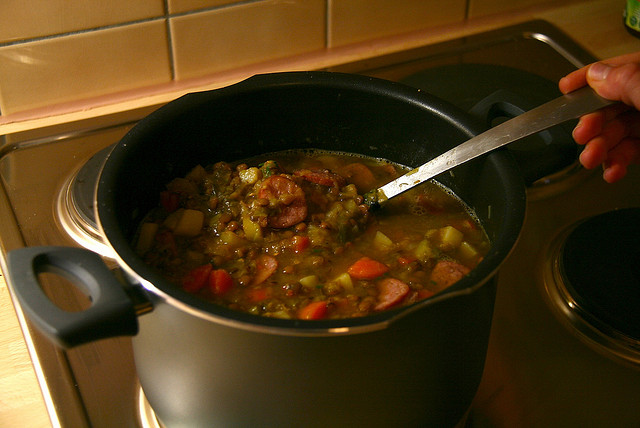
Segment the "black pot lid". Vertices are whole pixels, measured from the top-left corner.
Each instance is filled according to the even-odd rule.
[[[403,78],[401,82],[421,89],[445,100],[468,112],[486,127],[490,127],[530,110],[561,95],[557,83],[526,71],[505,66],[489,64],[459,63],[430,68]],[[506,149],[511,152],[520,167],[521,172],[531,189],[535,183],[536,188],[553,184],[560,180],[565,184],[567,176],[575,173],[579,148],[575,143],[571,134],[577,121],[570,121],[510,144]]]
[[[583,339],[601,351],[640,364],[640,207],[616,210],[588,218],[571,228],[561,236],[552,250],[545,277],[545,286],[553,303],[571,327],[580,333]]]

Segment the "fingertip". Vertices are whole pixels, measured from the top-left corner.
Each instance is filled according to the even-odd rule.
[[[607,159],[607,152],[606,148],[602,139],[597,138],[588,142],[582,152],[580,153],[579,158],[580,163],[587,169],[592,169],[604,163]]]
[[[582,116],[572,131],[572,136],[576,143],[582,145],[586,144],[591,140],[597,137],[601,133],[604,121],[603,115],[599,112],[595,112]]]
[[[587,169],[594,169],[597,164],[591,160],[591,156],[586,149],[580,153],[579,157],[579,161],[582,166]]]
[[[604,181],[611,184],[616,182],[620,180],[625,177],[627,170],[625,166],[619,165],[613,165],[604,167],[603,176]]]
[[[572,137],[577,144],[583,145],[586,143],[584,142],[582,136],[583,132],[582,130],[584,126],[582,120],[580,119],[574,128],[572,132]]]
[[[582,68],[574,71],[561,78],[558,82],[558,86],[561,92],[565,94],[573,91],[587,84],[586,78],[587,66]]]
[[[571,90],[569,79],[567,77],[563,77],[559,80],[558,84],[559,90],[560,90],[562,94],[566,94],[570,92]]]

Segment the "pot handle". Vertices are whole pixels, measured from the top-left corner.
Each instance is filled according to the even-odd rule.
[[[20,304],[27,316],[40,331],[53,342],[65,349],[100,339],[126,335],[133,336],[139,331],[134,301],[114,274],[106,265],[98,254],[85,249],[70,247],[29,247],[10,251],[7,255],[8,280]],[[53,273],[65,278],[78,287],[91,299],[91,306],[83,311],[73,312],[62,310],[49,299],[42,288],[38,276],[42,273]]]
[[[563,168],[575,161],[578,153],[578,145],[574,142],[570,130],[562,125],[558,125],[523,139],[528,142],[515,142],[509,145],[508,149],[512,154],[519,165],[526,184],[530,185],[537,180]],[[494,92],[483,99],[470,109],[469,113],[483,121],[487,127],[493,126],[493,122],[499,119],[510,119],[538,106],[512,92],[500,89]],[[529,145],[533,146],[533,150],[528,149]]]

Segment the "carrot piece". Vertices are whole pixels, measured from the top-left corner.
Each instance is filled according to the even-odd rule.
[[[212,270],[212,264],[206,264],[193,269],[189,272],[185,276],[182,280],[182,287],[186,292],[194,293],[198,291],[203,288],[207,281]]]
[[[386,265],[382,263],[365,256],[361,258],[354,263],[349,267],[347,271],[352,278],[359,279],[373,279],[379,277],[385,273],[390,269]]]
[[[409,286],[405,283],[394,278],[384,278],[378,284],[378,289],[379,293],[378,298],[378,304],[373,308],[376,310],[384,310],[400,303],[408,294],[410,290]]]
[[[253,279],[252,284],[255,285],[261,284],[263,282],[267,279],[276,271],[278,264],[277,260],[273,256],[265,255],[260,255],[256,260],[256,274]]]
[[[399,264],[403,265],[407,265],[413,263],[411,262],[415,262],[417,259],[416,257],[408,256],[398,256],[397,260]]]
[[[209,277],[209,286],[212,292],[216,295],[223,295],[231,289],[233,285],[233,279],[227,271],[223,269],[217,269],[211,271]]]
[[[299,310],[297,315],[299,319],[310,320],[316,320],[321,319],[325,317],[327,313],[327,301],[316,301],[308,304]]]

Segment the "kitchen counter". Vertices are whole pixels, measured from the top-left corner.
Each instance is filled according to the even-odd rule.
[[[534,19],[544,19],[558,27],[598,58],[605,58],[640,50],[640,40],[629,35],[624,29],[621,16],[623,3],[617,0],[594,0],[549,8],[532,8],[522,11],[484,18],[459,25],[439,28],[317,53],[266,64],[215,76],[207,81],[190,82],[162,90],[158,88],[153,92],[141,92],[135,97],[95,101],[93,105],[69,106],[49,111],[46,116],[34,116],[6,117],[0,121],[0,135],[16,132],[34,130],[46,126],[53,125],[162,104],[187,92],[225,86],[255,73],[284,70],[320,69],[343,63],[421,46]],[[6,283],[0,274],[0,426],[51,427],[44,398],[39,387],[34,367],[31,362]]]

